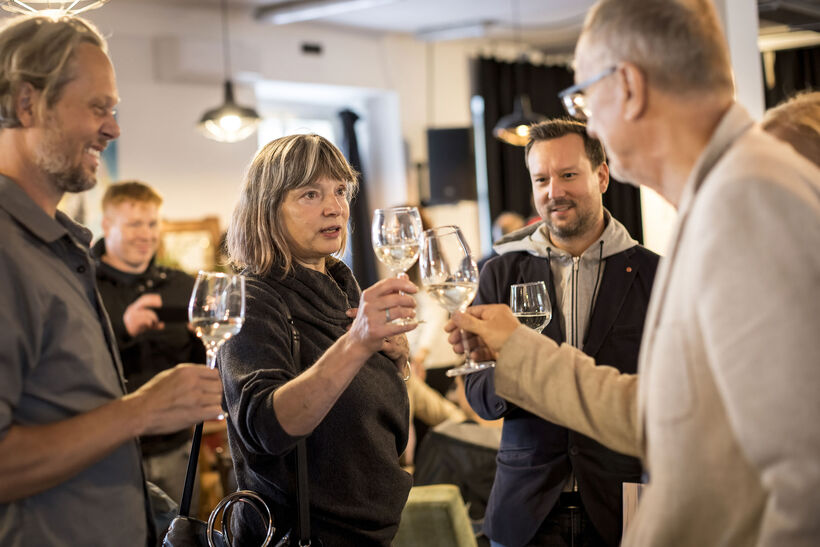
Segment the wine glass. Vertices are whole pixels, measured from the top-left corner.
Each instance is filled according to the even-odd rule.
[[[396,276],[408,270],[417,260],[419,253],[419,239],[422,229],[421,218],[417,207],[394,207],[385,209],[377,209],[374,214],[372,226],[372,241],[375,253],[379,260],[391,271],[391,275]],[[391,323],[404,325],[415,324],[416,320],[412,318],[396,318]]]
[[[199,271],[192,293],[188,309],[189,319],[196,335],[202,340],[206,350],[208,368],[215,368],[217,350],[227,340],[239,332],[244,322],[245,308],[245,276],[213,272]]]
[[[541,333],[551,319],[552,313],[551,305],[545,283],[541,281],[511,285],[510,306],[513,313],[522,324]]]
[[[443,226],[424,231],[421,239],[420,270],[423,285],[432,298],[449,312],[464,311],[474,298],[478,288],[478,269],[470,253],[470,249],[459,228],[455,226]],[[476,362],[470,356],[470,350],[466,345],[466,339],[462,334],[462,338],[465,342],[465,361],[463,365],[447,370],[447,376],[464,375],[495,366],[494,361]]]

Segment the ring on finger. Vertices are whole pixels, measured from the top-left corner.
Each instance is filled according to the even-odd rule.
[[[391,320],[390,308],[386,308],[385,311],[386,321],[387,323],[391,322],[392,318]]]

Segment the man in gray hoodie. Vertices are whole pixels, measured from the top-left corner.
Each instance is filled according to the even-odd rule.
[[[632,239],[625,228],[602,207],[602,195],[609,185],[609,172],[602,144],[587,135],[584,124],[568,120],[552,120],[532,126],[526,156],[536,207],[543,221],[507,235],[493,246],[500,256],[488,262],[482,271],[476,304],[508,303],[511,284],[544,280],[555,312],[543,334],[559,343],[565,342],[625,372],[635,372],[642,328],[659,257]],[[493,369],[466,376],[467,399],[478,414],[487,419],[505,418],[496,474],[485,518],[484,530],[494,545],[510,547],[528,545],[618,545],[621,535],[621,483],[640,481],[641,469],[639,460],[610,450],[590,438],[532,415],[496,395]]]

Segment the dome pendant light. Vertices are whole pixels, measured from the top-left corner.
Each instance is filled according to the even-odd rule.
[[[240,106],[235,102],[233,84],[230,78],[230,64],[227,5],[227,0],[222,0],[223,56],[225,67],[224,98],[223,104],[216,108],[206,111],[200,119],[198,126],[205,136],[220,142],[238,142],[248,137],[254,133],[260,120],[258,113],[252,108]]]
[[[517,146],[526,146],[529,139],[529,127],[534,124],[546,120],[546,117],[532,111],[529,95],[519,93],[514,102],[513,112],[500,118],[493,129],[493,133],[495,137],[509,144]]]
[[[509,144],[517,146],[526,146],[529,139],[529,126],[548,119],[544,116],[532,111],[530,97],[523,92],[524,84],[524,66],[527,60],[526,56],[523,52],[515,65],[516,88],[517,94],[514,100],[513,112],[500,118],[493,129],[493,135],[500,140]],[[512,0],[513,14],[513,20],[516,26],[516,41],[521,45],[518,11],[518,0]]]

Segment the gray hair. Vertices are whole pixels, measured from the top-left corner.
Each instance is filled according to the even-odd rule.
[[[298,134],[280,138],[270,142],[258,152],[248,169],[238,203],[233,212],[226,238],[228,255],[233,266],[258,275],[268,275],[276,263],[282,265],[285,276],[291,270],[293,258],[288,241],[286,229],[280,211],[287,193],[291,190],[307,186],[322,178],[326,178],[346,182],[348,186],[348,202],[353,196],[358,186],[357,175],[339,150],[325,138],[315,134]],[[345,248],[347,234],[345,230],[338,256],[342,254]]]
[[[590,43],[604,45],[611,62],[632,62],[646,74],[650,84],[665,91],[682,93],[715,91],[732,93],[734,88],[729,51],[721,25],[711,0],[600,0],[588,13],[582,33],[583,39]]]
[[[761,123],[764,130],[789,143],[801,154],[820,166],[820,91],[801,93],[767,111]]]
[[[42,92],[43,101],[38,107],[52,107],[59,99],[64,86],[74,78],[69,61],[80,43],[89,43],[98,47],[107,53],[107,43],[93,24],[79,17],[63,17],[55,19],[45,16],[24,16],[9,20],[0,31],[0,129],[20,127],[21,123],[16,114],[15,99],[22,84],[28,83]]]

